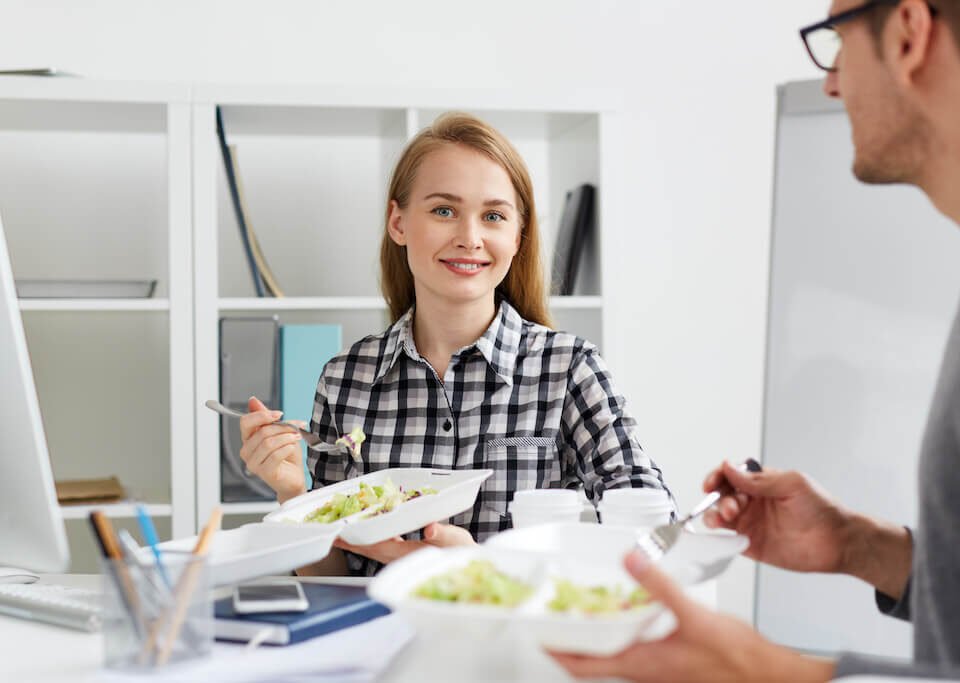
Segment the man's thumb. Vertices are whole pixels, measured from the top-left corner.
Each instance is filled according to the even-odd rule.
[[[691,610],[696,609],[696,605],[684,593],[681,587],[668,576],[654,565],[643,551],[637,550],[625,556],[625,567],[650,595],[651,599],[661,603],[674,613],[680,626],[684,623],[685,617]]]

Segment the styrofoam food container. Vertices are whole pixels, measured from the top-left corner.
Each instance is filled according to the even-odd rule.
[[[328,555],[333,542],[344,524],[335,522],[318,531],[303,527],[307,525],[279,525],[259,523],[248,524],[235,529],[217,531],[213,537],[207,557],[210,580],[213,586],[231,585],[263,576],[285,572],[322,559]],[[159,544],[162,551],[187,552],[192,551],[198,537],[177,539]],[[148,546],[141,549],[141,561],[151,565],[155,560]]]
[[[303,518],[338,493],[348,494],[357,492],[361,481],[371,485],[380,485],[387,478],[406,490],[430,487],[437,490],[436,494],[426,495],[404,502],[388,513],[369,517],[367,510],[345,518],[338,534],[345,542],[356,545],[369,545],[420,529],[432,522],[443,521],[472,507],[482,484],[494,471],[487,469],[480,470],[470,469],[453,470],[425,468],[389,468],[339,482],[301,495],[288,501],[277,510],[267,515],[263,521],[269,525],[299,526],[325,533],[321,529],[327,525],[320,523],[304,523]]]
[[[506,531],[489,538],[483,545],[501,550],[536,553],[551,557],[570,558],[588,557],[600,564],[622,566],[624,556],[635,549],[638,536],[646,532],[632,527],[578,523],[574,524],[552,524]],[[681,585],[690,586],[706,581],[723,573],[732,561],[749,546],[749,539],[726,529],[696,532],[685,528],[674,547],[659,561],[659,567]]]
[[[531,638],[541,646],[582,654],[607,655],[619,651],[635,640],[664,637],[673,628],[672,616],[658,602],[634,610],[610,615],[585,616],[553,613],[546,607],[555,590],[555,579],[565,578],[583,585],[622,585],[626,590],[636,584],[619,566],[568,558],[551,558],[544,555],[484,546],[455,548],[425,548],[391,563],[376,576],[367,589],[371,597],[401,614],[420,630],[471,639],[501,637],[508,628],[518,637]],[[526,601],[513,608],[432,601],[412,596],[414,589],[429,578],[466,564],[475,559],[489,560],[500,570],[532,586],[535,590]]]

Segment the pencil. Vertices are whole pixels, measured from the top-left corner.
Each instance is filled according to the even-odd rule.
[[[92,511],[89,516],[95,536],[105,558],[108,569],[112,566],[116,571],[121,599],[133,623],[139,637],[143,637],[145,627],[138,594],[134,583],[129,573],[112,524],[107,516],[101,511]]]
[[[185,619],[203,568],[202,560],[207,554],[215,532],[220,528],[223,514],[221,508],[217,507],[212,512],[209,521],[199,536],[192,553],[192,559],[177,582],[172,609],[173,613],[167,624],[166,634],[159,647],[156,661],[157,665],[164,665],[168,660]]]

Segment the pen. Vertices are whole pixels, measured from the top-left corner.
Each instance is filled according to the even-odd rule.
[[[220,526],[223,514],[221,508],[216,507],[211,514],[210,519],[199,536],[192,552],[192,560],[183,571],[177,582],[174,594],[175,603],[171,608],[172,614],[169,619],[161,618],[156,621],[141,652],[141,663],[148,658],[156,646],[156,665],[162,665],[167,662],[184,621],[200,574],[203,569],[202,560],[208,553],[213,536]],[[166,625],[165,638],[158,643],[159,630]]]
[[[100,511],[93,511],[88,515],[97,541],[106,561],[105,566],[117,582],[121,600],[139,637],[144,637],[144,624],[139,600],[136,589],[127,569],[113,526],[104,513]]]
[[[156,560],[157,566],[161,577],[168,588],[172,588],[172,584],[166,572],[162,559],[160,550],[158,546],[159,542],[155,528],[152,521],[147,512],[145,506],[137,503],[136,508],[137,517],[144,539],[150,547]]]

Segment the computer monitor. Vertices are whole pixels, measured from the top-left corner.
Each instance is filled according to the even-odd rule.
[[[69,552],[63,520],[56,496],[48,452],[3,226],[0,219],[0,376],[2,380],[0,418],[0,575],[13,575],[6,566],[19,567],[39,572],[58,572],[66,570],[69,560]]]

